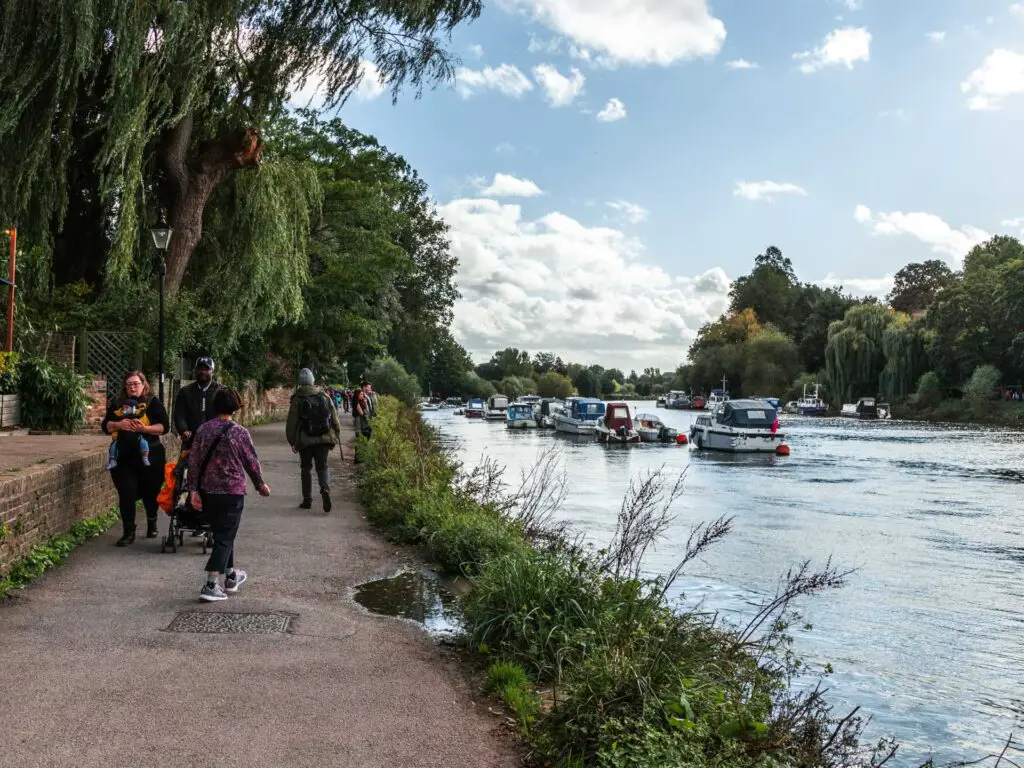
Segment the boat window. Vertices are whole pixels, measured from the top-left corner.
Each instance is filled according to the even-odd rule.
[[[770,428],[776,416],[774,409],[735,408],[727,404],[721,420],[722,423],[737,427],[760,428]]]
[[[622,406],[612,407],[611,411],[610,418],[617,419],[629,419],[629,412],[627,407]]]

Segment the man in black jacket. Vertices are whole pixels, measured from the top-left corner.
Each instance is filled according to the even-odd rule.
[[[183,447],[190,447],[194,434],[201,424],[216,417],[212,404],[213,396],[223,386],[213,381],[214,363],[212,357],[201,357],[196,360],[195,371],[195,381],[181,389],[176,397],[173,412],[173,421],[175,430],[181,438]]]

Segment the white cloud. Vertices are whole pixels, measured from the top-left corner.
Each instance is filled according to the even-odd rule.
[[[934,252],[950,258],[955,264],[959,264],[970,249],[990,238],[989,234],[983,230],[969,225],[956,229],[934,214],[922,212],[881,212],[873,213],[866,205],[857,205],[854,211],[854,218],[857,222],[870,228],[875,235],[910,235],[931,247]]]
[[[561,48],[562,39],[556,36],[546,40],[531,34],[529,43],[527,48],[528,52],[533,53],[542,52],[552,54],[559,53]]]
[[[1024,216],[1010,219],[1006,219],[1001,222],[1001,226],[1009,228],[1020,229],[1020,234],[1024,235]]]
[[[482,45],[478,44],[472,44],[467,47],[467,53],[474,58],[479,59],[483,57],[484,51]]]
[[[859,10],[863,8],[863,0],[840,0],[847,9],[851,11],[855,11]]]
[[[515,146],[508,142],[501,142],[496,146],[494,151],[499,154],[508,154],[510,155],[515,153]]]
[[[852,70],[855,61],[869,61],[872,36],[866,28],[846,27],[834,30],[826,36],[821,46],[812,50],[793,54],[793,59],[798,62],[800,71],[806,74],[811,74],[829,66],[843,65]]]
[[[746,70],[759,69],[760,65],[755,62],[751,62],[741,58],[740,59],[728,61],[725,66],[731,70]]]
[[[386,85],[377,66],[372,61],[364,60],[362,76],[355,92],[356,99],[365,100],[372,100],[377,98],[384,92]]]
[[[857,278],[839,278],[833,273],[828,273],[825,277],[814,282],[824,288],[842,288],[845,293],[861,296],[874,296],[883,297],[891,292],[894,284],[894,275],[889,274],[876,278],[865,277]]]
[[[1024,56],[1005,49],[997,49],[990,54],[979,68],[975,69],[961,85],[962,92],[969,95],[968,106],[970,110],[995,110],[1000,109],[1006,97],[1024,93]]]
[[[773,202],[777,195],[790,194],[800,196],[806,196],[806,190],[795,184],[786,182],[782,183],[771,181],[752,182],[744,181],[738,181],[733,191],[734,196],[753,201],[762,201]]]
[[[497,172],[489,186],[485,180],[477,180],[477,184],[480,188],[480,194],[486,197],[532,197],[542,195],[542,190],[533,181],[516,177],[512,175]]]
[[[541,64],[533,68],[534,78],[545,92],[546,98],[551,105],[557,107],[571,104],[583,91],[586,79],[580,70],[574,67],[570,71],[569,76],[562,75],[555,66],[548,64]]]
[[[460,96],[467,98],[489,89],[497,90],[505,95],[517,98],[534,88],[533,83],[514,65],[504,63],[495,68],[487,67],[481,70],[474,70],[464,67],[458,68],[455,73],[456,83],[455,87]]]
[[[940,43],[944,41],[947,35],[947,31],[937,30],[926,33],[926,37],[931,41],[935,43]]]
[[[649,211],[641,206],[624,200],[619,200],[606,203],[608,207],[619,212],[628,223],[635,224],[645,221],[649,215]]]
[[[297,82],[292,84],[289,97],[289,103],[297,107],[319,108],[323,106],[326,98],[323,87],[325,76],[318,72],[310,75],[300,89]],[[363,101],[369,101],[377,98],[386,90],[387,85],[375,63],[369,60],[361,60],[361,77],[353,92],[355,99]]]
[[[483,199],[458,199],[438,208],[449,227],[453,254],[459,258],[458,281],[462,297],[455,306],[454,335],[479,359],[486,359],[495,349],[512,346],[532,351],[549,350],[567,359],[579,360],[584,349],[586,359],[608,366],[641,368],[652,365],[669,370],[681,362],[700,325],[717,317],[728,305],[729,278],[719,267],[694,275],[674,275],[643,260],[643,243],[614,228],[588,226],[559,212],[551,212],[535,220],[524,219],[520,206]]]
[[[627,114],[624,103],[619,99],[614,97],[609,100],[604,108],[597,115],[598,120],[604,122],[614,122],[626,118]]]
[[[579,50],[602,53],[608,64],[662,65],[666,66],[681,60],[716,55],[721,48],[726,36],[726,28],[722,21],[711,14],[706,0],[544,0],[500,0],[505,9],[527,13],[560,35],[568,37]]]
[[[1009,8],[1010,13],[1016,17],[1024,20],[1024,3],[1017,2],[1012,4]]]

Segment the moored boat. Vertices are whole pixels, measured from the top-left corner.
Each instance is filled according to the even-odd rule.
[[[633,424],[628,404],[623,402],[614,402],[606,405],[604,416],[596,422],[595,428],[596,438],[598,442],[609,444],[627,444],[640,442],[640,436]]]
[[[486,408],[484,400],[480,398],[471,398],[464,410],[465,417],[470,418],[484,418]]]
[[[889,418],[889,408],[888,404],[881,404],[877,403],[875,398],[869,397],[862,397],[855,404],[847,403],[842,406],[841,416],[848,418],[854,418],[864,420],[886,419]]]
[[[538,427],[546,429],[553,429],[555,426],[553,417],[554,413],[564,409],[564,403],[558,399],[552,398],[543,398],[535,411],[535,415]]]
[[[603,417],[605,412],[605,404],[601,401],[596,399],[575,397],[567,399],[564,409],[553,414],[554,425],[557,431],[569,434],[590,434],[594,433],[597,421]]]
[[[737,453],[750,452],[776,452],[783,443],[784,435],[779,429],[776,410],[764,400],[740,399],[723,401],[717,409],[698,416],[691,429],[690,440],[697,448]]]
[[[509,429],[534,429],[538,426],[535,414],[535,408],[533,404],[517,402],[509,405],[506,414],[506,427]]]
[[[802,416],[827,416],[828,406],[821,398],[819,394],[819,386],[817,383],[813,385],[813,393],[808,394],[808,385],[804,384],[803,395],[796,403],[796,413]]]
[[[657,397],[656,403],[656,407],[666,407],[666,397],[663,395]]]
[[[436,411],[440,410],[440,406],[438,404],[427,401],[421,401],[417,406],[420,411]]]
[[[665,425],[656,414],[638,413],[634,419],[634,426],[640,437],[641,442],[656,443],[676,443],[678,436],[677,431]]]
[[[484,417],[488,420],[497,421],[504,421],[509,404],[508,398],[500,394],[496,394],[488,398],[487,405]]]

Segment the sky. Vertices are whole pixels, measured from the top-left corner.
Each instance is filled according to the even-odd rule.
[[[370,64],[358,91],[338,112],[349,126],[374,135],[412,164],[431,187],[460,263],[453,333],[479,363],[508,346],[621,369],[676,368],[699,328],[726,309],[729,282],[750,270],[755,256],[774,244],[791,260],[801,281],[843,286],[848,293],[885,295],[897,270],[908,263],[937,257],[957,269],[969,248],[995,234],[1024,234],[1024,102],[1024,4],[1005,0],[488,0],[480,19],[456,30],[449,47],[460,59],[454,81],[422,94],[402,93],[395,105]]]

